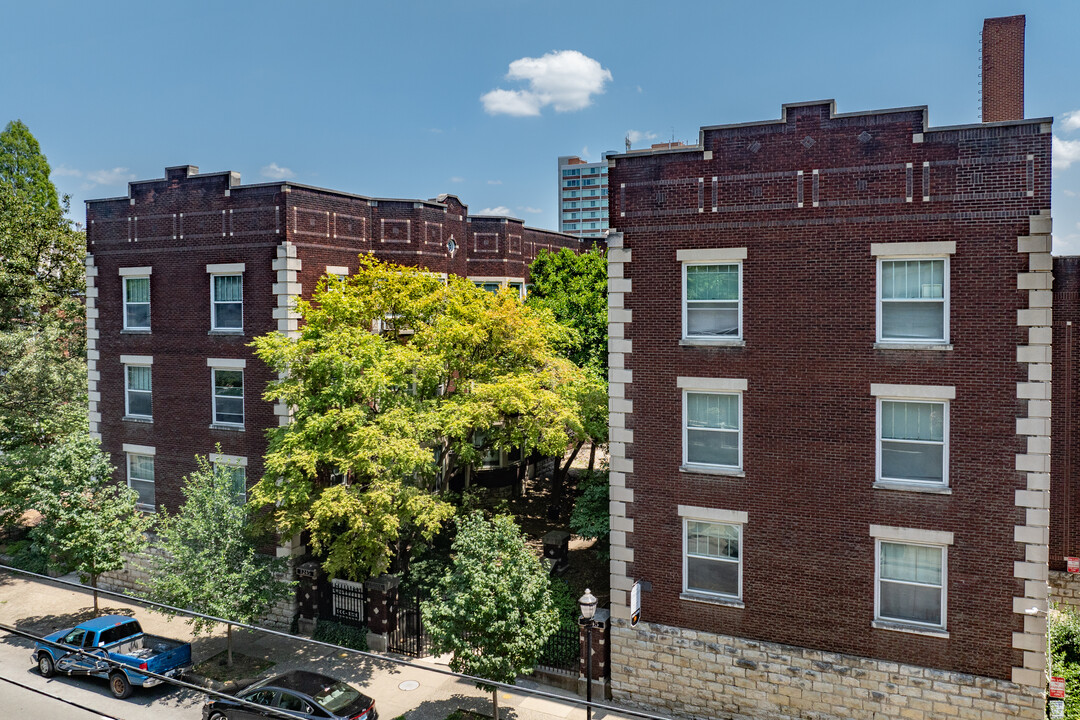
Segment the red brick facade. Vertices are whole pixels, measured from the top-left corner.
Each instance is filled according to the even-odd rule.
[[[1027,413],[1029,368],[1018,361],[1018,347],[1029,342],[1029,294],[1017,278],[1043,262],[1022,248],[1033,222],[1050,209],[1051,139],[1048,119],[944,128],[928,128],[925,107],[838,115],[829,101],[785,106],[780,121],[702,128],[698,147],[616,156],[609,171],[612,228],[622,233],[619,268],[612,278],[623,348],[613,350],[613,511],[614,517],[613,560],[613,616],[624,617],[628,579],[648,580],[653,589],[644,595],[643,620],[662,625],[1021,682],[1014,669],[1031,667],[1013,635],[1034,627],[1016,607],[1025,597],[1024,563],[1038,563],[1039,544],[1021,545],[1016,528],[1031,520],[1019,499],[1037,480],[1022,472],[1032,446],[1016,428]],[[875,384],[950,387],[956,394],[948,403],[948,490],[934,493],[875,486],[877,429]],[[873,244],[929,243],[948,248],[948,343],[922,349],[886,349],[876,343],[878,265]],[[949,533],[944,633],[918,633],[875,626],[875,543],[871,525]],[[681,341],[683,281],[679,250],[743,248],[741,342],[693,346]],[[706,475],[683,466],[683,397],[680,378],[737,379],[746,383],[741,393],[741,472]],[[745,513],[741,542],[742,601],[723,604],[687,598],[684,591],[682,505]]]
[[[985,19],[982,35],[982,122],[992,122],[1018,120],[1024,118],[1024,91],[1025,15],[1007,17]]]
[[[580,248],[579,241],[562,234],[527,228],[517,219],[468,216],[467,208],[453,195],[429,201],[369,198],[289,183],[243,186],[235,173],[198,174],[194,166],[167,168],[165,179],[131,183],[129,197],[92,201],[87,204],[88,280],[91,333],[90,342],[91,421],[117,468],[117,479],[126,479],[125,444],[153,448],[156,504],[175,509],[180,501],[180,479],[195,468],[194,455],[212,453],[219,442],[224,455],[247,458],[248,485],[261,478],[266,429],[279,425],[273,406],[260,398],[273,374],[255,358],[249,344],[254,337],[279,329],[289,312],[278,304],[296,287],[286,287],[277,263],[283,243],[289,243],[301,267],[295,275],[301,297],[309,297],[329,265],[355,269],[359,253],[371,252],[383,260],[466,276],[527,281],[528,266],[540,249]],[[211,373],[207,358],[244,360],[244,429],[212,429]],[[211,331],[211,282],[207,264],[243,264],[243,330],[236,334]],[[123,356],[152,357],[152,423],[126,419]],[[121,268],[150,268],[150,332],[124,331]]]

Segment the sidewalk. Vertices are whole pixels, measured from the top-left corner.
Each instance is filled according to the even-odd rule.
[[[301,668],[332,675],[357,686],[374,698],[382,720],[391,720],[403,715],[409,720],[443,720],[456,709],[467,709],[491,715],[491,694],[477,689],[473,684],[435,671],[448,669],[444,661],[434,657],[398,663],[388,657],[384,660],[325,648],[298,638],[287,638],[255,631],[233,629],[233,651],[276,663],[264,676]],[[0,571],[0,622],[43,635],[75,624],[92,615],[93,600],[90,594],[40,580]],[[192,642],[194,663],[204,661],[227,648],[224,627],[211,636],[193,637],[187,624],[180,618],[172,619],[133,603],[102,595],[99,602],[104,613],[136,614],[146,632]],[[519,681],[519,687],[540,690],[567,698],[564,702],[513,691],[499,691],[500,716],[513,720],[584,720],[585,708],[572,701],[578,698],[567,691],[545,686],[527,679]],[[592,714],[598,720],[629,720],[633,717],[597,711]],[[77,582],[75,576],[62,579]],[[199,717],[194,708],[191,717]]]

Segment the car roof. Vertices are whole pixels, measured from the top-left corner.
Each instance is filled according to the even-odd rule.
[[[270,679],[264,685],[300,692],[309,695],[314,695],[329,685],[342,681],[325,675],[301,670],[292,670]]]
[[[102,630],[135,620],[133,617],[122,615],[106,615],[83,622],[76,626],[81,629],[96,631]]]

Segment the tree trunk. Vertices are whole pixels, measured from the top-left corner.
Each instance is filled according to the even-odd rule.
[[[593,472],[595,463],[596,453],[596,446],[595,442],[590,442],[590,453],[588,471],[590,476]]]
[[[230,668],[233,664],[232,641],[232,627],[231,623],[227,625],[227,664]]]
[[[585,441],[583,440],[577,443],[577,444],[564,465],[560,465],[557,461],[555,471],[552,478],[552,493],[551,502],[548,509],[548,519],[553,522],[557,522],[561,513],[561,506],[564,494],[564,487],[566,478],[573,462],[583,446]]]
[[[99,596],[97,590],[98,577],[96,574],[92,574],[90,578],[91,580],[91,586],[95,589],[93,590],[94,608],[94,615],[96,618],[99,614]]]
[[[493,708],[493,716],[494,720],[498,720],[499,716],[498,697],[498,688],[494,688],[492,692]]]

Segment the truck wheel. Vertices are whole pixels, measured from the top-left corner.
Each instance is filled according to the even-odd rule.
[[[117,699],[125,699],[131,695],[132,689],[130,682],[123,672],[114,672],[110,677],[109,682],[109,686],[112,693]]]
[[[41,675],[46,678],[54,677],[55,671],[54,663],[50,654],[46,652],[41,652],[38,656],[37,666]]]

